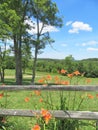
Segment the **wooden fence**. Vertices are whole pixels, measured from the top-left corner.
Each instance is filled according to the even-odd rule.
[[[93,86],[77,85],[76,86],[70,85],[66,86],[60,85],[52,85],[48,86],[36,85],[20,85],[16,86],[18,85],[10,86],[12,85],[8,86],[9,85],[5,86],[0,86],[0,91],[14,91],[29,90],[42,90],[46,91],[44,90],[54,91],[52,90],[57,91],[98,91],[98,86],[94,86],[93,84]],[[49,111],[53,114],[54,117],[62,119],[68,118],[67,119],[87,120],[95,120],[96,122],[96,130],[98,130],[98,112],[88,111],[74,111],[54,110],[50,111],[52,110]],[[32,113],[36,113],[34,112],[39,113],[40,113],[40,110],[23,110],[17,109],[19,110],[15,109],[0,109],[0,116],[20,116],[29,117],[33,117],[36,115]]]

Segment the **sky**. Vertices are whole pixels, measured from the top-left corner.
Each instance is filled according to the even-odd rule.
[[[60,15],[63,19],[63,26],[62,28],[48,27],[48,30],[49,28],[51,38],[55,40],[55,42],[51,45],[53,46],[47,45],[46,48],[42,51],[44,52],[37,57],[40,58],[45,58],[60,59],[64,59],[68,56],[71,55],[75,58],[73,59],[80,60],[90,58],[98,58],[98,14],[98,0],[58,0],[52,0],[54,3],[55,1],[59,10],[59,17]]]
[[[47,45],[45,49],[41,50],[44,52],[39,55],[38,54],[38,58],[42,58],[61,59],[65,59],[67,56],[72,55],[74,59],[79,60],[90,58],[98,58],[98,0],[56,0],[51,0],[56,3],[59,11],[58,15],[61,17],[62,17],[63,23],[63,24],[62,28],[58,28],[51,26],[46,26],[46,28],[42,31],[45,32],[46,31],[50,32],[50,35],[52,39],[54,39],[55,42],[51,45]],[[34,24],[33,25],[31,21],[25,21],[25,22],[30,24],[31,26],[31,30],[27,30],[32,34],[33,31],[33,33],[36,33],[37,28],[36,27],[36,23],[37,22],[33,21]],[[11,40],[9,41],[7,38],[7,42],[13,44]],[[40,28],[42,25],[42,23],[40,23]],[[35,23],[35,28],[33,27],[34,25]],[[1,46],[1,41],[0,44]]]

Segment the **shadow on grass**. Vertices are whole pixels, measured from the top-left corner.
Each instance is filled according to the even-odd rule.
[[[8,78],[10,79],[5,79],[4,83],[0,82],[0,85],[4,84],[7,85],[16,85],[15,79],[14,79]],[[23,79],[23,85],[30,85],[31,83],[31,79]]]
[[[0,82],[0,85],[4,84],[7,85],[16,85],[15,79],[11,78],[7,79],[9,78],[6,79],[5,77],[4,83]],[[26,85],[32,85],[31,78],[24,78],[23,81],[23,83],[21,84]],[[35,81],[35,85],[43,85],[43,84],[36,82]],[[57,84],[50,82],[52,83],[48,83],[48,85],[55,85]]]

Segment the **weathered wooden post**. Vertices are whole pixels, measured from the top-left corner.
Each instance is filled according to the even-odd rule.
[[[96,120],[96,130],[98,130],[98,120]]]

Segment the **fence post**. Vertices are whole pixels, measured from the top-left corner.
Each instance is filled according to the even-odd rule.
[[[98,130],[98,120],[96,120],[96,130]]]

